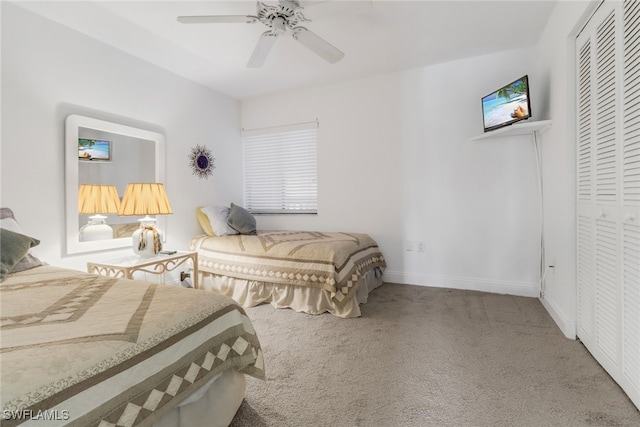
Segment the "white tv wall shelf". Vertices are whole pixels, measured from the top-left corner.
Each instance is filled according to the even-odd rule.
[[[476,141],[500,137],[523,135],[531,134],[535,132],[539,132],[550,128],[552,123],[551,120],[544,120],[542,121],[522,122],[507,126],[488,132],[476,137],[470,139],[472,141]]]

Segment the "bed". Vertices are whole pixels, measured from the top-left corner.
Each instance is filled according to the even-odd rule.
[[[23,258],[38,240],[6,228],[7,222],[2,223],[2,280],[0,284],[1,381],[2,425],[141,426],[208,426],[229,425],[245,395],[247,375],[265,379],[262,350],[252,324],[241,306],[229,298],[218,294],[136,280],[110,278],[34,262],[27,268],[15,270],[7,264],[7,256],[22,246]],[[3,209],[3,221],[8,212]]]
[[[311,314],[329,313],[342,318],[357,317],[361,315],[360,304],[367,302],[369,292],[382,284],[382,276],[386,263],[377,243],[367,234],[335,232],[282,231],[257,230],[255,234],[207,235],[196,236],[191,240],[190,249],[198,252],[199,286],[206,290],[218,292],[231,297],[241,305],[247,307],[268,303],[277,308],[288,308]]]

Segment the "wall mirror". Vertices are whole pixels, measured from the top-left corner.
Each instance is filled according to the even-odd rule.
[[[128,183],[139,182],[165,182],[165,146],[164,137],[159,133],[83,116],[69,115],[65,123],[65,181],[67,254],[71,254],[131,247],[133,231],[139,227],[138,216],[119,216],[115,214],[106,214],[106,222],[113,230],[113,237],[101,238],[89,240],[79,231],[89,220],[88,215],[80,215],[78,209],[78,191],[81,184],[115,185],[120,199]],[[157,217],[157,227],[166,232],[166,217],[161,215]]]

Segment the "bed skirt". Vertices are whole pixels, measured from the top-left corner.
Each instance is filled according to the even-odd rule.
[[[228,276],[221,276],[200,270],[198,280],[199,288],[209,291],[217,292],[230,297],[244,307],[250,307],[265,303],[269,303],[276,308],[290,308],[298,312],[304,312],[310,314],[320,314],[326,312],[342,318],[360,317],[361,313],[359,305],[367,302],[369,293],[382,284],[382,272],[381,268],[375,268],[364,274],[358,289],[354,297],[340,307],[336,306],[328,291],[318,288],[287,285],[233,278]]]
[[[223,372],[202,389],[195,393],[198,398],[192,401],[191,397],[155,423],[152,427],[191,427],[195,426],[224,427],[228,426],[232,421],[245,396],[247,382],[245,375],[232,368]]]

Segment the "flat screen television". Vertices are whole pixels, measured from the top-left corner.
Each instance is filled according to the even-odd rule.
[[[531,117],[530,98],[529,91],[528,76],[525,75],[482,98],[482,109],[484,130],[485,132],[497,129]]]
[[[104,161],[111,160],[111,142],[104,140],[94,139],[78,138],[78,158],[81,160],[99,160]]]

